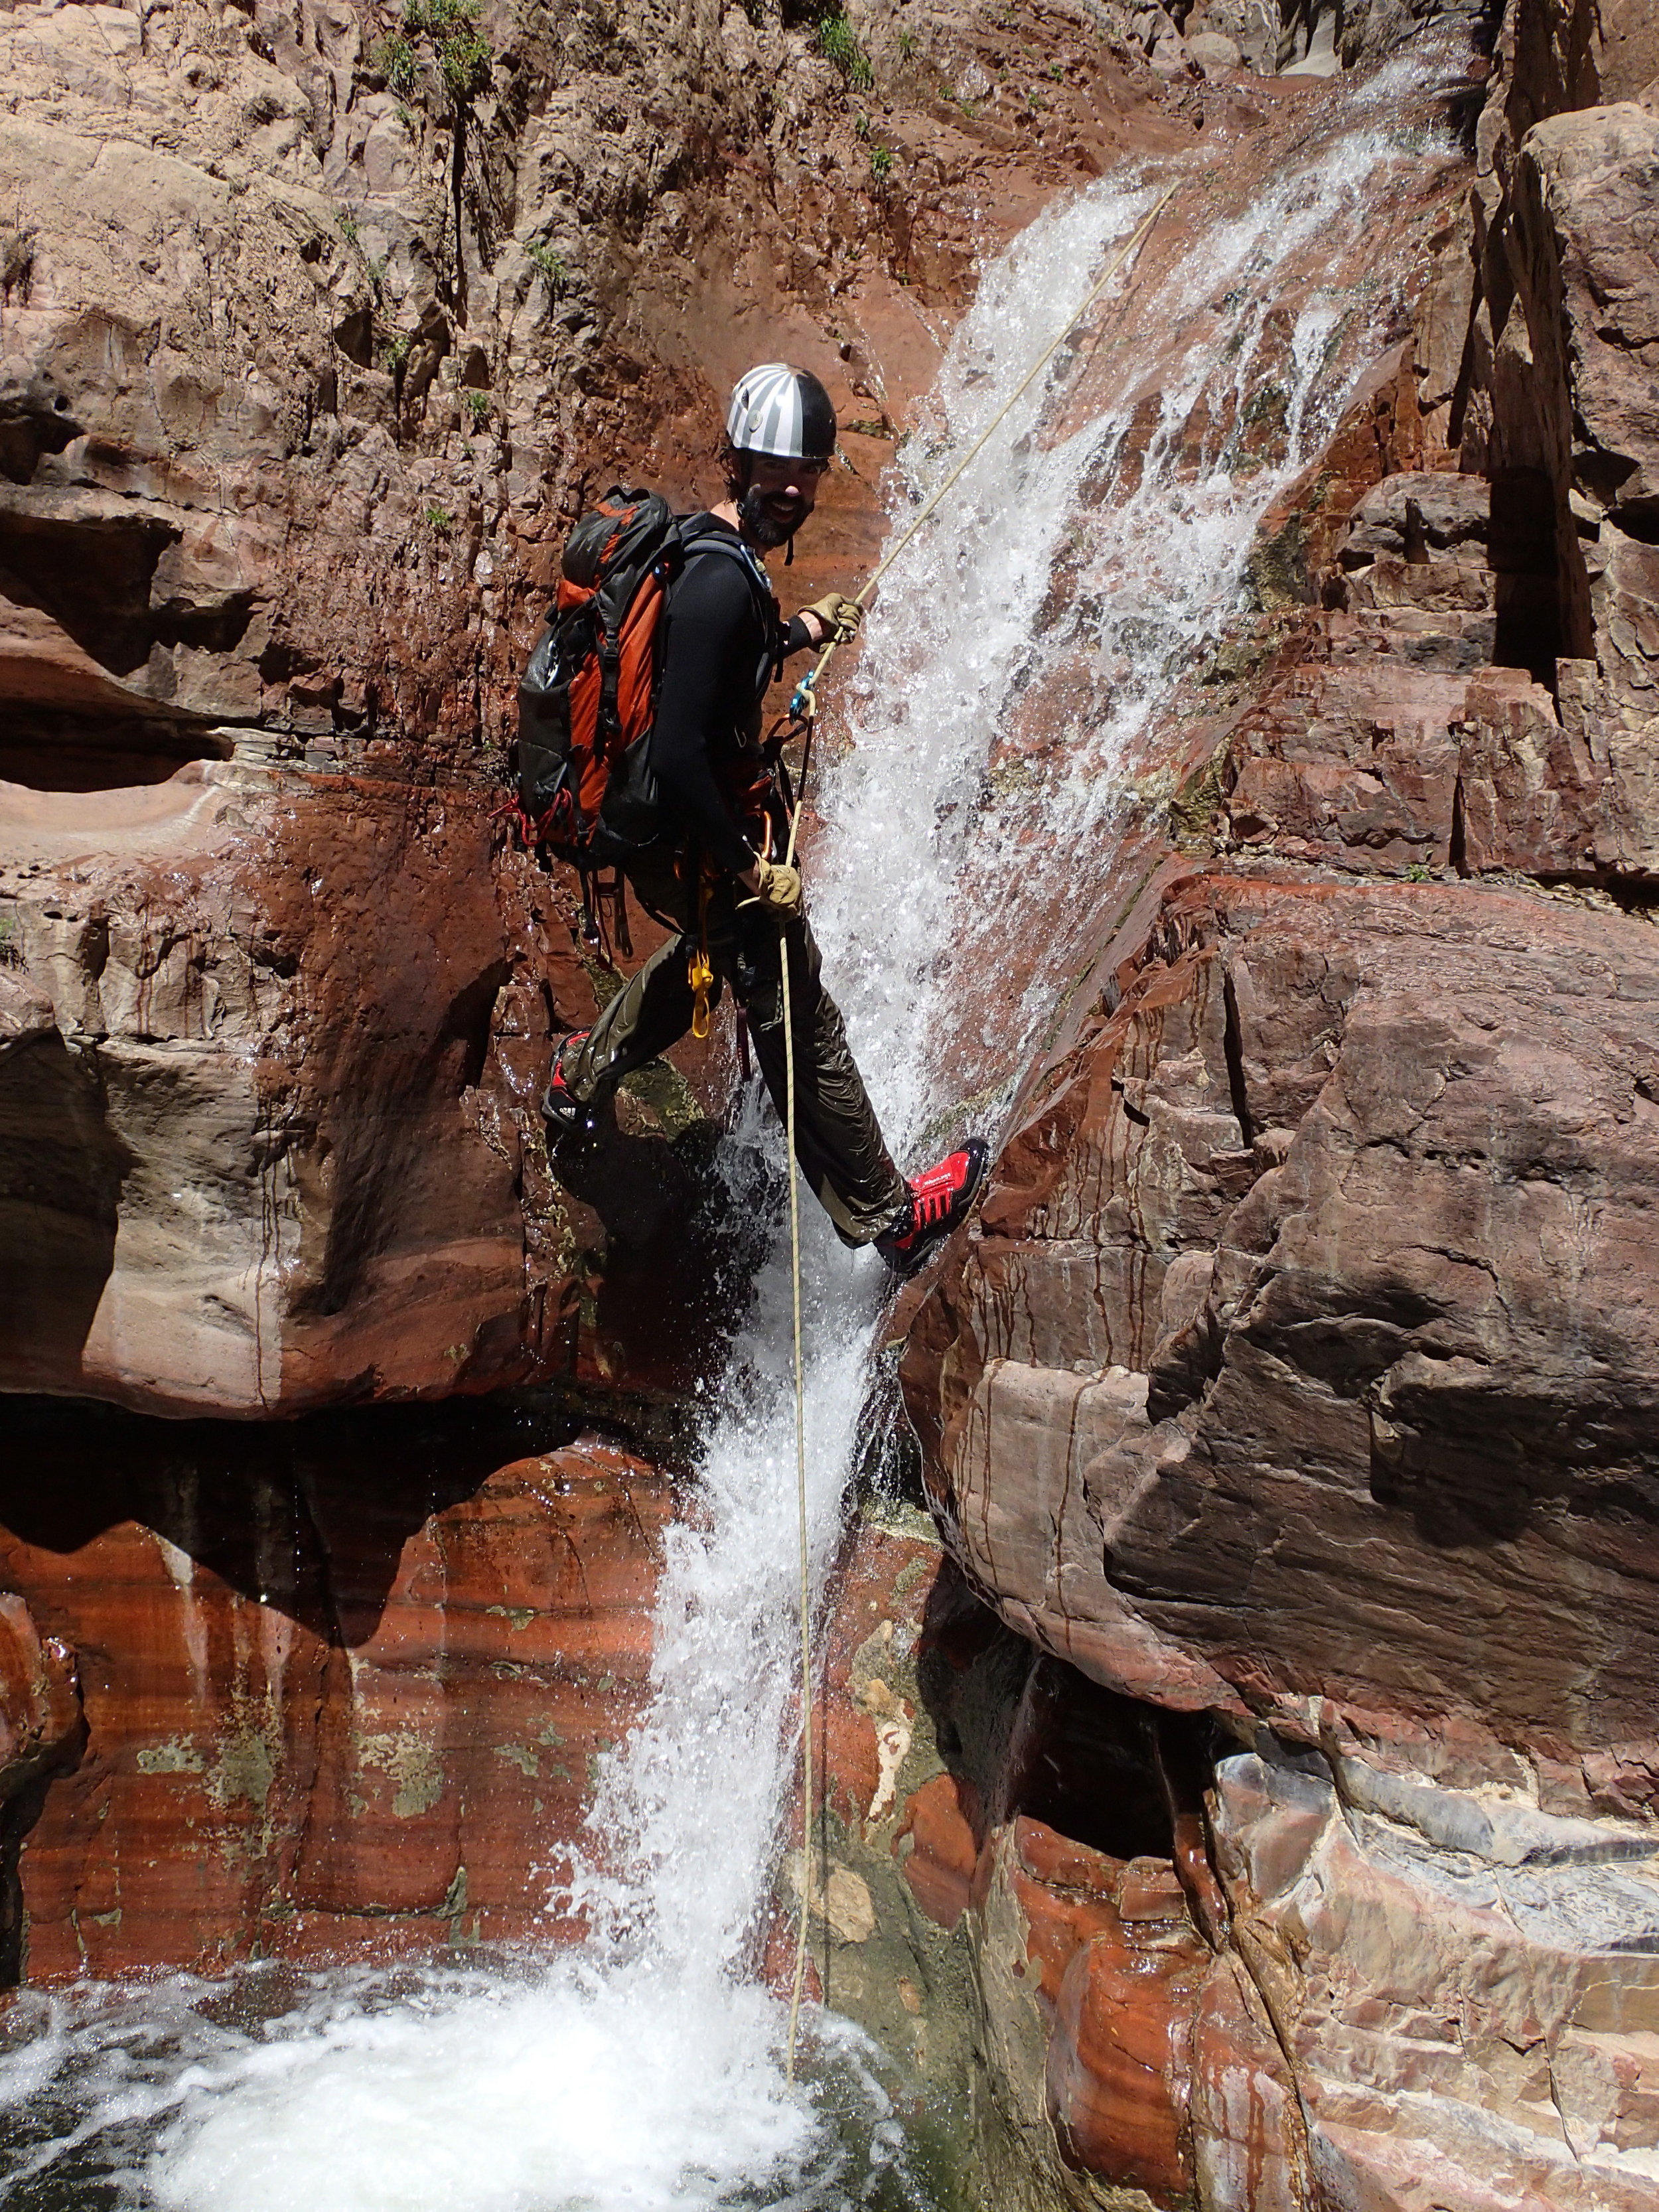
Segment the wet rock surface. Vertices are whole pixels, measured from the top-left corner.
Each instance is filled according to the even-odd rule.
[[[1250,565],[1256,610],[1181,695],[1133,765],[1177,763],[1175,804],[1133,805],[1091,961],[1019,1097],[978,1223],[901,1310],[904,1384],[948,1549],[1008,1627],[1145,1715],[1152,1741],[1182,1713],[1199,1729],[1196,1847],[1216,1893],[1193,1881],[1176,1831],[1146,1847],[1180,1886],[1187,1917],[1155,1968],[1124,1963],[1123,1874],[1100,1869],[1090,1893],[1099,1913],[993,2069],[1061,2196],[1129,2185],[1168,2205],[1620,2205],[1649,2201],[1659,2136],[1645,2071],[1659,1759],[1648,1590],[1653,1564],[1650,1129],[1655,969],[1644,490],[1652,452],[1644,356],[1650,106],[1613,42],[1578,12],[1512,7],[1500,29],[1476,142],[1469,220],[1449,216],[1422,257],[1409,343],[1381,363],[1325,453],[1266,516]],[[980,1987],[1004,1986],[1011,1897],[1041,1953],[1028,1827],[1006,1831],[956,1776],[916,1802],[920,1893],[966,1929]],[[1102,1839],[1073,1818],[1054,1850]]]
[[[1468,170],[1443,145],[1399,226],[1422,251],[1412,312],[1312,469],[1269,513],[1249,569],[1255,608],[1145,734],[1085,963],[1024,1088],[980,1222],[904,1304],[906,1387],[950,1563],[913,1527],[860,1533],[830,1638],[826,1798],[811,1903],[817,1985],[969,2115],[998,2203],[1242,2207],[1638,2206],[1653,2199],[1659,1748],[1653,1702],[1655,1003],[1650,40],[1635,12],[1515,3],[1500,27]],[[6,708],[0,971],[5,1382],[170,1413],[285,1413],[344,1399],[477,1391],[546,1372],[674,1401],[719,1348],[696,1289],[731,1255],[696,1207],[717,1062],[638,1087],[585,1161],[548,1162],[534,1108],[553,1036],[586,1021],[611,979],[489,818],[511,688],[568,519],[602,454],[689,495],[715,387],[757,352],[796,351],[830,378],[849,454],[791,597],[846,580],[878,527],[875,484],[986,236],[1119,153],[1210,127],[1295,135],[1314,81],[1390,46],[1410,9],[1287,10],[1272,87],[1235,82],[1273,29],[1215,1],[1107,27],[1011,10],[1054,70],[1004,69],[1006,23],[860,24],[891,94],[871,128],[808,33],[692,14],[684,45],[642,19],[483,21],[492,53],[458,81],[437,46],[359,13],[17,9],[5,18],[0,169],[21,217],[0,241],[0,697]],[[29,1978],[556,1933],[550,1862],[582,1820],[592,1758],[635,1711],[672,1458],[581,1431],[465,1442],[377,1425],[355,1462],[308,1451],[305,1428],[138,1437],[40,1420],[4,1480],[0,1941]],[[1042,931],[1008,958],[1014,992],[1054,954]]]
[[[1169,887],[1152,924],[1158,957],[1137,968],[1113,1017],[1081,1037],[1003,1161],[961,1273],[910,1341],[918,1380],[932,1333],[954,1324],[928,1395],[939,1505],[982,1586],[1009,1596],[1051,1648],[1131,1694],[1286,1720],[1310,1697],[1378,1704],[1427,1741],[1482,1735],[1565,1762],[1601,1756],[1642,1771],[1653,1758],[1646,1617],[1646,1446],[1658,1360],[1643,1299],[1655,1172],[1644,1095],[1659,976],[1646,924],[1460,884],[1389,891],[1192,874]],[[1575,1628],[1586,1605],[1606,1623],[1591,1648]]]
[[[559,1372],[684,1385],[707,1339],[677,1286],[711,1257],[690,1218],[699,1116],[726,1095],[725,1062],[698,1054],[629,1098],[600,1163],[549,1164],[537,1109],[555,1036],[588,1025],[616,975],[604,949],[580,942],[574,893],[526,864],[499,816],[517,676],[546,606],[568,522],[605,481],[637,474],[689,505],[709,498],[720,394],[756,354],[801,357],[830,381],[846,447],[787,595],[805,602],[869,560],[883,523],[877,482],[971,283],[975,256],[1065,182],[1186,130],[1149,67],[1066,17],[951,15],[917,34],[880,9],[862,27],[854,84],[811,30],[724,12],[421,15],[368,8],[104,9],[76,4],[0,14],[0,191],[9,210],[0,277],[0,969],[9,997],[0,1181],[21,1260],[0,1387],[96,1394],[153,1410],[258,1416],[367,1395],[439,1395]],[[1043,89],[992,83],[979,58],[1019,27],[1044,53]]]
[[[1546,1811],[1534,1777],[1457,1789],[1391,1765],[1391,1748],[1327,1753],[1267,1727],[1226,1731],[1103,1688],[1000,1621],[956,1568],[866,1524],[831,1642],[824,1856],[826,1907],[812,1940],[832,2001],[876,2032],[974,2143],[983,2187],[1017,2206],[1100,2205],[1127,2190],[1172,2207],[1196,2202],[1251,2212],[1306,2204],[1544,2204],[1632,2208],[1649,2201],[1653,2141],[1650,2019],[1659,1839],[1649,1823]],[[876,1765],[894,1787],[859,1814]],[[890,1606],[871,1570],[905,1583],[902,1602]],[[849,1639],[875,1623],[848,1665]]]
[[[552,1895],[591,1793],[591,1762],[624,1730],[645,1687],[650,1601],[662,1530],[674,1513],[673,1483],[659,1468],[562,1416],[382,1414],[244,1431],[210,1424],[151,1425],[29,1401],[15,1424],[6,1474],[0,1571],[15,1595],[0,1601],[8,1738],[0,1747],[0,1835],[13,1971],[40,1984],[170,1965],[208,1972],[252,1956],[313,1959],[572,1933]]]

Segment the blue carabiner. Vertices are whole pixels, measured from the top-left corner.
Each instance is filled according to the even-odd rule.
[[[815,686],[817,671],[814,669],[806,673],[798,684],[789,701],[788,713],[793,720],[804,720],[808,718],[816,711]]]

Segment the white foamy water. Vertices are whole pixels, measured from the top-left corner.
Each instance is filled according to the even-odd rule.
[[[784,2008],[756,1976],[796,1767],[797,1529],[787,1236],[763,1268],[702,1464],[695,1513],[669,1535],[657,1603],[649,1710],[601,1773],[581,1863],[548,1869],[593,1923],[583,1949],[544,1959],[307,1976],[252,1969],[226,1990],[189,1980],[26,2001],[0,2031],[0,2148],[10,2198],[28,2208],[126,2202],[218,2212],[653,2212],[653,2208],[921,2204],[880,2069],[850,2030],[811,2019],[801,2082],[783,2079]],[[995,1111],[1084,945],[1121,787],[1117,767],[1176,677],[1228,619],[1256,519],[1324,433],[1384,327],[1392,274],[1339,291],[1321,281],[1355,246],[1404,160],[1384,117],[1404,71],[1349,101],[1347,127],[1231,205],[1200,154],[1183,185],[1207,210],[1188,251],[1149,249],[1125,317],[1109,307],[1025,398],[884,586],[842,737],[814,798],[825,822],[811,866],[811,908],[830,976],[896,1155],[915,1168],[921,1145]],[[1103,181],[1044,216],[991,269],[951,351],[927,430],[907,447],[896,504],[901,520],[985,425],[1173,171]],[[885,1286],[878,1261],[842,1253],[805,1195],[810,1547],[818,1589],[834,1549],[868,1380],[867,1343]],[[781,1149],[750,1100],[727,1162],[734,1205],[752,1206],[756,1155]],[[1039,933],[1042,958],[1009,957]],[[1270,420],[1250,415],[1270,380]]]

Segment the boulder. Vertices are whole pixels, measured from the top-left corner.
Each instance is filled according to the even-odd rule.
[[[913,1328],[902,1370],[936,1503],[959,1555],[1008,1618],[1104,1683],[1158,1703],[1263,1716],[1295,1735],[1380,1734],[1453,1771],[1508,1775],[1516,1759],[1573,1804],[1654,1810],[1655,1738],[1644,1438],[1659,1388],[1659,1353],[1642,1293],[1656,1176],[1650,1016],[1659,972],[1646,927],[1524,893],[1448,885],[1360,887],[1192,874],[1176,879],[1115,975],[1120,998],[1048,1073],[997,1165],[978,1234],[959,1249]],[[1588,1647],[1578,1626],[1588,1603],[1603,1625]]]
[[[1206,76],[1243,68],[1243,58],[1237,43],[1225,33],[1206,30],[1191,35],[1186,41],[1188,57]]]

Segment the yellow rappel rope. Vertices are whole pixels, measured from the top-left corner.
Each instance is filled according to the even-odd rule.
[[[787,2079],[793,2082],[799,2014],[804,1984],[811,1898],[812,1731],[811,1595],[805,1428],[799,1232],[795,1133],[794,1048],[787,937],[780,931],[782,1018],[784,1022],[787,1094],[786,1139],[788,1156],[789,1199],[792,1244],[796,1452],[799,1511],[800,1675],[802,1723],[802,1819],[801,1899],[787,2035]],[[789,845],[793,855],[795,829],[792,821]]]
[[[801,1311],[801,1270],[795,1134],[794,1046],[787,937],[779,931],[786,1073],[786,1139],[788,1158],[793,1319],[793,1362],[799,1555],[800,1695],[802,1718],[802,1841],[799,1918],[787,2033],[786,2079],[793,2084],[811,1907],[813,1760],[811,1596]],[[971,464],[1091,306],[1142,242],[1177,187],[1172,184],[1158,199],[1107,268],[949,477],[934,490],[910,525],[855,596],[860,606]],[[842,639],[832,634],[813,668],[797,688],[790,706],[798,720],[809,726],[816,710],[815,687]],[[785,864],[793,865],[801,809],[799,793],[790,822]]]

